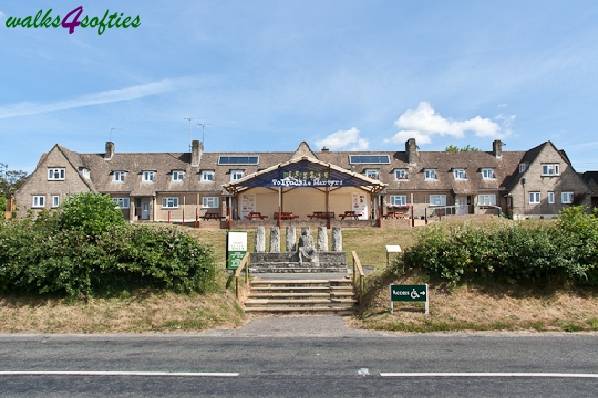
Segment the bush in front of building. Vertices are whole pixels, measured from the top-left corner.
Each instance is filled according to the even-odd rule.
[[[404,253],[403,262],[409,268],[422,270],[433,278],[438,279],[454,284],[467,281],[488,281],[518,284],[533,284],[537,285],[574,283],[598,285],[598,219],[595,214],[588,213],[582,208],[570,208],[563,211],[556,223],[540,224],[528,226],[517,223],[502,222],[484,226],[464,225],[437,225],[426,228],[419,237],[418,242]]]
[[[95,235],[99,234],[113,226],[126,224],[119,208],[115,206],[111,197],[107,195],[87,192],[89,193],[81,193],[70,196],[65,201],[61,209],[59,218],[60,226],[65,229],[76,229],[90,235]]]
[[[30,219],[0,223],[0,292],[6,293],[11,292],[37,294],[48,294],[73,297],[87,297],[99,294],[142,288],[164,289],[179,292],[205,292],[212,289],[215,284],[215,261],[211,247],[201,244],[190,236],[175,229],[130,225],[119,220],[113,223],[96,222],[90,219],[78,224],[72,215],[79,214],[80,208],[69,212],[42,213],[34,220]],[[96,208],[94,199],[82,200],[78,197],[71,203],[65,202],[65,209],[88,206],[92,202],[91,208]]]

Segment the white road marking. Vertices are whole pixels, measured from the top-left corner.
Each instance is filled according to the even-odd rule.
[[[570,373],[380,373],[380,377],[402,377],[406,378],[411,377],[494,377],[498,378],[503,377],[516,377],[539,378],[598,378],[598,374]]]
[[[132,376],[155,377],[238,377],[240,373],[217,373],[175,372],[153,371],[111,371],[73,370],[72,371],[66,370],[55,371],[41,370],[5,370],[0,372],[0,376],[43,376],[47,375],[54,376]]]

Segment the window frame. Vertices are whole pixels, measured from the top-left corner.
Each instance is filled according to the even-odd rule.
[[[154,170],[143,170],[142,173],[142,181],[145,182],[151,182],[151,183],[155,182],[156,178],[156,171]],[[153,177],[150,179],[146,178],[146,176],[148,176],[150,175]]]
[[[50,207],[53,208],[59,208],[61,200],[60,195],[53,195],[51,196]],[[55,204],[55,199],[57,199],[57,204]]]
[[[437,169],[433,168],[425,168],[424,171],[424,180],[427,181],[434,181],[438,180],[438,176]],[[433,177],[429,177],[428,174],[429,173],[433,174]]]
[[[548,191],[547,194],[547,203],[550,204],[555,204],[556,202],[556,192],[554,191]]]
[[[560,194],[560,203],[563,204],[571,204],[574,202],[575,198],[575,192],[573,191],[562,191]],[[563,199],[565,194],[566,195],[571,198],[570,199],[569,201],[564,201]]]
[[[539,191],[529,191],[528,194],[528,204],[532,205],[536,205],[541,203],[541,192]],[[537,196],[537,202],[536,200],[532,201],[532,195]]]
[[[497,199],[496,194],[478,194],[476,200],[477,206],[483,207],[486,206],[486,207],[491,206],[497,206]],[[489,202],[484,200],[485,201],[480,200],[483,198],[493,198]]]
[[[446,195],[438,194],[434,195],[429,195],[429,207],[445,207],[446,205]],[[433,198],[442,198],[442,204],[438,204],[438,205],[433,203]]]
[[[245,177],[246,174],[244,169],[231,169],[229,170],[230,180],[232,182],[237,181]],[[237,173],[241,173],[242,174],[240,177],[236,178],[234,178]]]
[[[527,163],[520,163],[518,166],[519,173],[524,173],[527,169]]]
[[[553,177],[560,176],[560,165],[557,163],[551,163],[549,164],[542,164],[542,177]],[[550,169],[554,170],[554,172],[550,174]]]
[[[365,168],[363,174],[367,177],[373,179],[379,180],[380,178],[380,169],[372,168],[367,168],[366,170]],[[376,176],[372,176],[368,174],[373,172],[375,175]]]
[[[391,163],[390,155],[386,154],[377,155],[373,154],[371,155],[349,155],[349,164],[352,165],[386,165]],[[373,158],[379,158],[376,160],[372,162]],[[361,161],[358,159],[363,159]]]
[[[127,174],[126,171],[122,170],[114,170],[113,172],[113,176],[112,181],[116,183],[123,183],[125,182],[126,174]],[[117,176],[121,177],[120,179],[118,178],[117,177]]]
[[[49,167],[48,170],[48,181],[64,181],[66,172],[64,167]],[[58,178],[54,177],[56,172],[58,172],[59,176]]]
[[[162,208],[165,209],[178,209],[179,207],[179,197],[174,196],[170,196],[168,197],[164,197],[162,200]],[[171,203],[168,202],[170,201]]]
[[[113,202],[118,208],[123,209],[130,209],[130,198],[126,197],[113,197],[112,200]]]
[[[467,180],[467,174],[465,169],[463,168],[454,168],[453,171],[453,177],[455,180],[459,180],[464,181],[462,180]],[[462,177],[457,175],[461,173],[462,171]]]
[[[220,201],[218,196],[206,196],[202,197],[202,208],[207,209],[218,209],[220,206]],[[210,205],[210,202],[214,202],[213,205],[214,206]]]
[[[215,180],[215,170],[202,170],[200,173],[200,182],[214,182]],[[210,179],[205,179],[204,176],[206,175],[210,175],[213,177]]]
[[[396,207],[403,207],[407,206],[407,196],[405,195],[392,195],[391,194],[390,199],[391,206]],[[404,202],[402,204],[398,203],[395,203],[395,199],[399,199],[400,198],[404,199],[400,202]]]
[[[496,172],[495,168],[487,167],[485,167],[481,169],[482,180],[496,180]],[[491,174],[489,177],[487,174],[489,171]]]
[[[395,168],[393,172],[395,180],[399,181],[404,180],[408,180],[409,178],[409,173],[408,169],[404,168]],[[403,177],[398,177],[397,174],[398,171],[402,172]]]
[[[36,209],[46,208],[45,207],[45,202],[46,196],[44,195],[33,195],[32,198],[32,203],[31,208]],[[37,206],[36,203],[36,198],[37,200]],[[41,199],[41,203],[40,201]]]
[[[172,171],[172,175],[171,178],[172,182],[183,182],[186,174],[184,170],[178,169]]]
[[[258,166],[260,161],[260,155],[219,155],[218,159],[217,164],[221,166]],[[223,159],[248,159],[244,162],[239,162],[223,161]],[[249,160],[254,158],[256,159],[255,163]]]

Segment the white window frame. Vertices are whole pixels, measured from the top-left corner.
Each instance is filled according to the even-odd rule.
[[[58,195],[52,195],[51,198],[51,208],[56,208],[60,207],[60,196]]]
[[[453,176],[455,180],[467,180],[467,177],[466,170],[462,168],[457,168],[453,169]]]
[[[496,194],[480,194],[482,195],[477,195],[477,205],[480,206],[496,206]]]
[[[529,192],[528,193],[528,204],[539,204],[541,201],[541,193],[538,191],[531,191]],[[532,197],[533,195],[533,199]]]
[[[215,171],[213,170],[202,170],[200,176],[200,181],[203,182],[211,182],[215,181]],[[207,176],[211,176],[211,179],[205,177]]]
[[[178,209],[179,207],[179,198],[177,197],[166,197],[162,199],[162,208],[167,209]]]
[[[173,170],[172,173],[172,181],[175,182],[182,182],[184,179],[185,175],[185,171],[183,170]]]
[[[84,178],[89,179],[90,177],[90,170],[86,168],[81,168],[80,171],[81,176]]]
[[[494,168],[482,168],[481,171],[482,178],[485,180],[495,180],[496,178],[496,173]]]
[[[32,197],[32,208],[45,208],[45,198],[47,198],[43,195],[35,195],[33,196]]]
[[[564,204],[572,204],[574,201],[574,195],[575,195],[573,191],[562,191],[560,195],[561,203]]]
[[[378,169],[373,169],[369,168],[371,169],[365,169],[363,174],[369,178],[378,180],[380,177],[380,170]]]
[[[208,208],[212,209],[219,208],[219,197],[202,197],[202,208]]]
[[[542,176],[548,177],[559,176],[560,174],[560,165],[558,164],[543,164],[542,167]]]
[[[431,168],[427,168],[425,169],[424,170],[424,179],[427,181],[434,181],[438,180],[438,178],[437,169]]]
[[[55,167],[51,168],[48,168],[48,180],[51,181],[61,181],[65,180],[65,168],[62,168]],[[58,174],[58,176],[55,175]]]
[[[429,200],[430,207],[442,207],[446,206],[446,195],[430,195]],[[438,203],[434,203],[437,201],[434,199],[440,199]]]
[[[236,181],[244,177],[245,175],[245,170],[239,169],[231,169],[230,172],[230,181]]]
[[[527,169],[527,163],[520,163],[519,166],[519,173],[524,173]]]
[[[555,191],[548,191],[547,194],[547,203],[552,204],[556,203],[556,195]]]
[[[126,197],[113,197],[112,200],[115,205],[121,209],[129,209],[130,207],[130,198]]]
[[[116,183],[124,183],[126,175],[126,171],[120,170],[116,170],[114,171],[113,172],[113,176],[112,181]]]
[[[409,174],[408,169],[402,168],[396,168],[398,169],[394,169],[394,176],[395,180],[408,180],[409,178]]]
[[[391,195],[390,198],[390,202],[392,206],[401,207],[407,206],[407,196],[405,195]]]
[[[152,170],[143,170],[142,173],[143,181],[146,182],[154,182],[156,178],[156,172]]]

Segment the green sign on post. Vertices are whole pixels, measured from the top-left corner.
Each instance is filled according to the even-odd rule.
[[[425,314],[429,314],[429,303],[428,284],[410,285],[390,284],[391,312],[392,314],[394,311],[394,302],[425,302]]]
[[[236,270],[247,252],[247,232],[243,231],[230,231],[227,233],[226,248],[227,246],[226,257],[226,268],[229,270]]]

